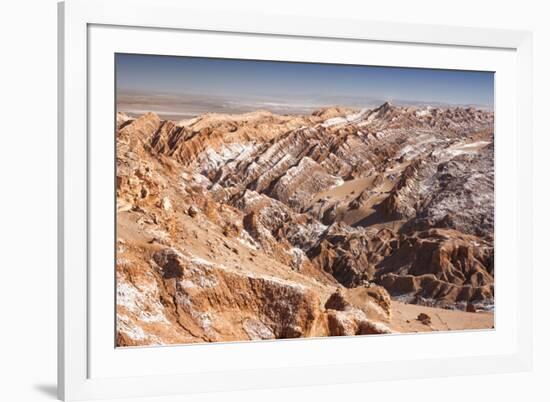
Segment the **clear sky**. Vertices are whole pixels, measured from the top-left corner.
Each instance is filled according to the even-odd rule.
[[[203,58],[117,54],[116,62],[117,90],[121,93],[139,93],[143,95],[152,95],[166,94],[178,96],[192,95],[211,96],[238,99],[260,99],[265,100],[282,99],[288,102],[310,102],[314,104],[332,103],[354,98],[355,102],[388,101],[398,103],[427,103],[457,105],[475,105],[493,108],[494,74],[490,72],[480,72],[445,70],[342,65]]]

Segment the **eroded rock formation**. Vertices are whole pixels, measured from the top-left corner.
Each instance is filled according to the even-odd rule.
[[[386,104],[374,109],[353,110],[338,108],[319,110],[308,116],[279,116],[262,111],[240,115],[209,114],[181,122],[161,120],[154,112],[135,118],[119,113],[117,117],[117,340],[119,346],[270,339],[339,335],[385,334],[402,330],[391,316],[397,301],[476,311],[492,307],[494,290],[493,235],[493,113],[469,108],[403,108]]]

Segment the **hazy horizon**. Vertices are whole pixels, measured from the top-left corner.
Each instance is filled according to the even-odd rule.
[[[357,108],[378,106],[386,101],[403,106],[472,106],[483,109],[493,109],[494,95],[494,73],[488,72],[364,66],[208,58],[123,54],[116,54],[116,67],[117,111],[136,114],[152,111],[166,118],[188,118],[207,112],[230,113],[241,113],[260,109],[264,109],[281,114],[306,114],[323,107],[338,106]]]

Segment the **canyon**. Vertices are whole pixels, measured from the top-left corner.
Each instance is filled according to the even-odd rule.
[[[354,109],[342,107],[323,108],[306,115],[278,115],[266,110],[240,114],[207,113],[182,121],[162,120],[155,112],[136,116],[116,113],[116,278],[117,326],[116,345],[120,347],[210,342],[407,333],[494,328],[494,112],[467,107],[403,107],[385,103],[376,108]]]

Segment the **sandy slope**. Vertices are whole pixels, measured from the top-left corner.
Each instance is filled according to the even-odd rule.
[[[481,312],[471,313],[462,311],[428,307],[412,304],[405,304],[400,302],[392,301],[392,318],[388,325],[393,330],[399,332],[420,332],[477,329],[490,329],[494,328],[494,313],[490,312]],[[427,314],[431,319],[431,323],[427,326],[417,319],[418,315],[422,313]]]

